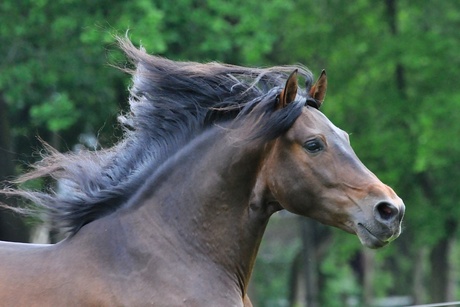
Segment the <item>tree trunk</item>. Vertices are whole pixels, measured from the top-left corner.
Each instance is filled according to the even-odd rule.
[[[432,302],[442,302],[447,301],[447,292],[446,294],[447,286],[448,275],[449,265],[448,259],[449,251],[449,243],[447,238],[441,240],[437,243],[433,249],[430,254],[430,262],[431,272],[429,280],[430,282],[430,294]]]
[[[7,106],[2,94],[0,92],[0,182],[2,186],[5,180],[11,179],[15,175],[14,168],[14,155],[12,147],[11,132],[9,123]],[[0,209],[0,240],[24,242],[28,242],[28,232],[23,222],[14,214],[8,210]],[[13,199],[8,199],[8,201],[0,195],[0,202],[3,202],[13,206],[15,205]]]
[[[426,288],[424,282],[425,271],[424,267],[424,263],[426,258],[427,252],[426,248],[422,248],[416,251],[414,260],[413,265],[413,272],[412,277],[413,275],[412,281],[413,279],[412,288],[412,296],[414,300],[414,305],[419,305],[425,302],[426,298]]]
[[[307,297],[305,276],[303,266],[304,261],[303,260],[303,251],[300,251],[295,257],[292,263],[290,275],[289,288],[289,306],[293,307],[308,306],[306,301]]]
[[[365,306],[371,306],[374,299],[374,287],[375,263],[375,251],[368,249],[363,249],[362,253],[363,255],[363,282],[362,286],[363,292],[363,301]]]
[[[454,257],[456,256],[454,252],[456,250],[457,238],[458,237],[451,237],[449,241],[449,251],[450,257],[449,262],[450,266],[448,282],[447,291],[447,301],[453,301],[459,298],[456,295],[457,283],[458,277],[456,273],[458,272],[458,267],[456,267],[457,261],[458,260]]]
[[[294,259],[291,268],[289,294],[289,306],[321,306],[321,285],[325,283],[320,273],[320,260],[324,258],[333,241],[333,236],[329,230],[329,228],[314,221],[303,218],[299,218],[302,243],[302,249]]]
[[[429,254],[429,265],[431,270],[431,274],[428,280],[429,292],[431,301],[436,302],[444,302],[454,299],[454,285],[452,285],[452,277],[453,265],[451,259],[451,255],[454,242],[454,235],[456,232],[458,225],[456,219],[448,218],[444,221],[445,232],[445,236],[438,241]],[[419,174],[417,178],[424,194],[424,196],[429,202],[434,204],[437,197],[433,188],[434,184],[427,171]],[[432,209],[437,209],[434,205]]]
[[[429,279],[431,300],[434,302],[445,302],[454,300],[455,285],[452,285],[453,280],[452,275],[454,268],[451,259],[451,254],[454,242],[454,238],[448,235],[437,243],[431,251],[429,261],[430,259],[431,274]],[[448,221],[446,224],[446,233],[451,234],[455,233],[456,227],[456,221]]]
[[[302,256],[304,263],[304,270],[306,286],[306,306],[313,307],[319,307],[318,270],[317,263],[318,263],[316,255],[315,240],[314,236],[315,236],[314,226],[312,221],[307,220],[303,219],[301,223],[301,228],[302,246],[303,244],[302,252]]]

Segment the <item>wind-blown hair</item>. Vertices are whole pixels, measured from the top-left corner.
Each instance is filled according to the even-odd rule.
[[[4,189],[1,193],[13,196],[21,196],[36,204],[46,215],[54,228],[65,230],[72,236],[84,225],[116,210],[128,200],[157,168],[194,138],[208,129],[222,126],[234,131],[246,126],[244,137],[247,142],[272,140],[288,130],[301,113],[306,98],[299,99],[284,108],[276,108],[277,97],[282,89],[289,74],[295,69],[306,81],[307,87],[312,84],[312,74],[301,65],[266,68],[251,68],[215,63],[202,64],[191,62],[176,62],[148,54],[142,49],[138,49],[125,39],[120,39],[120,45],[135,66],[134,70],[125,69],[133,74],[133,83],[130,92],[130,111],[118,117],[124,129],[124,136],[120,142],[111,148],[95,151],[83,151],[76,153],[60,153],[46,145],[48,154],[27,173],[18,179],[18,183],[42,177],[51,177],[58,182],[58,188],[42,192],[16,189]]]

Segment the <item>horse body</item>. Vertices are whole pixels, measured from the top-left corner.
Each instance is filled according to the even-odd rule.
[[[128,199],[111,211],[88,221],[74,231],[71,236],[56,245],[0,244],[0,301],[10,306],[170,306],[250,306],[247,289],[259,245],[270,216],[277,211],[285,209],[356,234],[365,246],[376,248],[386,245],[400,234],[400,225],[405,207],[393,190],[379,181],[354,155],[345,132],[336,127],[314,107],[304,105],[297,94],[297,78],[291,74],[283,89],[275,89],[252,105],[240,106],[232,120],[212,124],[171,153],[162,163],[142,164],[137,172],[147,175]],[[325,95],[325,75],[306,94],[318,107]],[[36,200],[41,200],[37,195],[12,192]],[[156,77],[147,77],[139,83],[154,82]],[[48,174],[63,175],[53,166]],[[192,79],[203,69],[192,68]],[[239,81],[224,90],[231,91],[240,85]],[[149,93],[138,91],[145,97],[151,97]],[[253,88],[241,89],[242,95]],[[98,188],[104,196],[106,187]],[[213,82],[208,86],[224,86]],[[114,171],[106,177],[112,179]]]
[[[180,163],[171,163],[162,168],[154,179],[143,187],[126,207],[93,223],[87,224],[73,237],[55,245],[37,245],[8,243],[0,243],[0,267],[3,276],[7,276],[0,286],[0,296],[5,303],[11,294],[11,306],[23,306],[23,302],[34,302],[37,306],[52,305],[139,306],[151,303],[156,306],[234,306],[241,305],[261,238],[271,212],[268,208],[248,208],[261,153],[243,151],[238,147],[218,146],[220,142],[214,142],[213,158],[206,156],[207,146],[203,144],[222,135],[215,129],[214,133],[204,135],[196,144],[178,154]],[[202,174],[211,162],[215,171],[211,174]],[[21,293],[22,299],[18,300],[17,293]],[[200,185],[191,184],[198,181]]]
[[[85,250],[78,251],[80,256],[75,257],[77,251],[67,252],[58,245],[54,246],[47,245],[37,246],[22,244],[16,244],[2,243],[0,248],[1,274],[0,297],[3,306],[72,306],[81,303],[85,305],[90,305],[92,292],[97,295],[95,286],[96,280],[96,271],[89,268],[92,264],[97,265],[97,259],[83,263]],[[81,289],[85,289],[86,297],[79,297],[82,293]],[[83,274],[90,279],[82,278]]]

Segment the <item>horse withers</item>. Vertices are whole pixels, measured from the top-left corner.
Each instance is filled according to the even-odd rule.
[[[59,182],[60,190],[35,191],[3,189],[5,195],[23,197],[35,203],[55,227],[66,230],[67,238],[53,246],[0,242],[0,303],[7,306],[250,306],[247,288],[260,242],[270,216],[283,209],[356,234],[363,245],[372,248],[382,248],[400,235],[404,204],[391,188],[384,184],[360,162],[350,146],[347,133],[333,125],[319,110],[326,94],[327,80],[324,71],[315,84],[310,72],[302,66],[288,66],[259,69],[212,63],[177,62],[149,55],[123,39],[122,46],[135,65],[129,112],[118,119],[125,128],[124,138],[112,148],[98,151],[61,154],[53,150],[30,172],[19,178],[19,183],[41,177],[52,177]],[[300,77],[305,80],[305,89],[301,89],[297,82]]]

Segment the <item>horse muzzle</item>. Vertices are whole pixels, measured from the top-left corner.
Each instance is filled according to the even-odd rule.
[[[371,248],[381,248],[397,238],[401,232],[401,225],[405,211],[405,207],[401,199],[396,200],[388,201],[380,201],[373,207],[372,218],[371,218],[355,222],[355,231],[361,242],[365,246]]]

